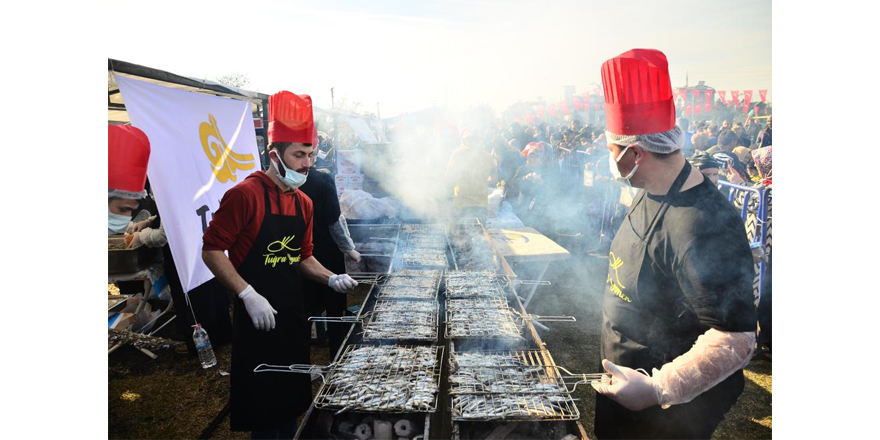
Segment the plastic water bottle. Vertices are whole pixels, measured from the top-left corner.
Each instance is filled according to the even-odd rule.
[[[217,361],[210,341],[207,332],[198,323],[191,327],[194,327],[193,340],[203,369],[207,369],[216,365]]]

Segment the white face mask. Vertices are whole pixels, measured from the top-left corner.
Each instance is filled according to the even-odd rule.
[[[613,181],[624,187],[632,187],[631,180],[630,180],[634,175],[639,167],[639,164],[636,164],[627,176],[622,176],[617,165],[619,161],[630,147],[628,145],[619,155],[616,159],[609,153],[609,160],[610,170],[613,177]]]
[[[108,235],[118,234],[121,233],[125,230],[132,218],[131,216],[122,215],[113,213],[108,210]]]
[[[277,162],[280,162],[285,172],[282,176],[277,166],[276,160],[271,160],[272,164],[275,168],[277,174],[279,178],[285,185],[291,189],[296,189],[303,185],[307,179],[307,175],[301,174],[286,167],[286,165],[280,159],[280,157],[276,156],[279,160]]]

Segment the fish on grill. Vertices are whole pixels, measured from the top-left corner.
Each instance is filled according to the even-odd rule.
[[[463,311],[477,309],[502,309],[507,307],[507,302],[505,298],[482,297],[475,297],[477,298],[450,299],[447,301],[446,306],[448,311]]]
[[[391,273],[392,277],[421,277],[431,279],[439,279],[442,273],[440,270],[424,269],[396,269]]]
[[[510,309],[493,309],[447,310],[447,336],[451,338],[522,338],[520,326]]]
[[[436,302],[422,301],[378,301],[370,315],[369,321],[364,326],[364,339],[388,339],[437,341],[437,335],[439,306]]]
[[[495,394],[475,395],[474,393],[452,396],[452,416],[454,420],[485,420],[505,418],[515,418],[549,420],[574,420],[580,417],[579,413],[572,398],[568,395],[560,395],[531,394],[525,395]]]
[[[436,288],[423,288],[407,286],[383,286],[379,292],[377,298],[382,299],[405,299],[428,300],[433,300],[436,298],[437,290]]]
[[[439,377],[439,358],[442,347],[362,346],[349,346],[339,362],[335,365],[316,399],[316,407],[341,407],[343,411],[350,409],[364,411],[403,412],[435,412]]]

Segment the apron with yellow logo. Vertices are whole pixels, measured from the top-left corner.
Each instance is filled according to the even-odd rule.
[[[231,430],[236,431],[272,430],[282,423],[288,423],[309,408],[311,401],[311,383],[309,374],[279,373],[253,373],[254,368],[261,363],[276,365],[310,364],[309,346],[310,328],[304,308],[299,266],[301,255],[302,240],[306,227],[298,195],[294,195],[296,206],[296,216],[272,214],[267,187],[264,183],[265,215],[259,231],[251,249],[238,269],[239,274],[261,295],[265,297],[276,311],[276,327],[269,332],[256,330],[241,299],[234,299],[232,368],[230,397],[231,409]],[[277,192],[279,211],[282,205]]]

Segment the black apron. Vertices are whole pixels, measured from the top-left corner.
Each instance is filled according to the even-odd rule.
[[[678,319],[686,308],[687,299],[682,296],[672,301],[642,296],[638,290],[639,279],[644,266],[653,262],[646,251],[658,224],[669,207],[669,203],[678,193],[691,172],[691,165],[687,161],[645,231],[636,231],[631,218],[635,209],[645,209],[646,190],[642,190],[633,202],[613,241],[609,258],[609,270],[603,304],[603,320],[601,357],[619,365],[635,369],[642,368],[650,373],[689,349],[703,331],[692,328],[680,328]],[[595,435],[599,438],[708,438],[742,391],[744,380],[741,370],[688,403],[664,409],[656,406],[636,412],[627,409],[607,397],[597,393],[596,402]]]
[[[269,430],[294,419],[311,405],[311,383],[309,374],[283,373],[253,373],[254,368],[261,363],[284,365],[310,363],[309,341],[310,331],[303,303],[299,264],[302,242],[306,227],[299,197],[295,196],[296,216],[272,214],[266,185],[261,182],[264,190],[265,216],[251,249],[238,269],[238,273],[261,295],[265,297],[276,311],[276,328],[268,332],[256,330],[241,299],[235,298],[230,400],[231,404],[231,431]],[[280,211],[281,207],[280,195],[276,194]]]

